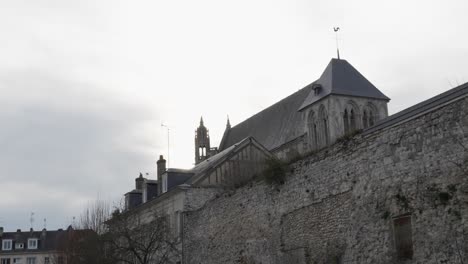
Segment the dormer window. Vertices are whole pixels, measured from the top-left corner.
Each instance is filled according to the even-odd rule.
[[[38,239],[34,238],[30,238],[29,240],[28,238],[28,249],[37,249],[38,243]]]
[[[319,84],[317,84],[313,86],[314,94],[315,95],[319,95],[321,91],[322,86]]]
[[[15,243],[15,249],[23,249],[24,248],[24,244],[22,243]]]
[[[12,244],[13,244],[11,239],[5,239],[3,240],[2,241],[2,250],[12,250]]]

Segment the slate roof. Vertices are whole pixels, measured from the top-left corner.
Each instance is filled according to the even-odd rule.
[[[468,96],[468,82],[461,85],[417,104],[401,111],[377,122],[375,125],[363,131],[363,135],[369,134],[382,129],[393,126],[400,123],[411,119],[429,111],[431,111],[448,103],[454,100],[457,100],[462,98]]]
[[[306,107],[331,94],[373,98],[389,101],[390,99],[381,92],[349,63],[345,60],[341,59],[332,59],[319,79],[312,84],[315,85],[320,85],[321,89],[319,94],[315,95],[314,91],[311,92],[298,110],[302,110]]]
[[[381,92],[351,65],[346,60],[340,59],[332,59],[319,79],[280,101],[267,108],[235,126],[225,131],[219,149],[223,150],[245,138],[250,136],[254,137],[257,141],[270,151],[286,143],[292,141],[305,134],[302,115],[299,111],[310,105],[331,94],[363,97],[379,99],[388,101],[390,99]],[[313,88],[318,85],[322,86],[319,94],[315,95]]]
[[[3,250],[0,243],[0,254],[8,254],[22,252],[43,252],[59,250],[60,246],[67,240],[68,232],[73,231],[70,227],[66,230],[44,231],[46,236],[43,236],[43,231],[35,231],[13,232],[4,232],[0,237],[1,240],[10,239],[13,241],[13,245],[12,250]],[[29,238],[38,238],[38,249],[27,249],[27,242]],[[15,249],[14,243],[24,243],[24,249]],[[76,231],[83,231],[81,230],[73,230]]]
[[[191,169],[189,170],[195,175],[189,179],[186,183],[189,184],[195,183],[208,173],[211,169],[216,167],[228,159],[237,152],[250,144],[254,144],[255,145],[269,155],[269,151],[252,137],[248,137],[234,144],[226,149],[207,159],[201,162]]]
[[[300,90],[258,113],[226,131],[219,147],[221,151],[248,137],[253,137],[262,145],[267,149],[271,150],[285,143],[293,140],[303,135],[304,131],[301,113],[297,111],[312,89],[310,84]]]

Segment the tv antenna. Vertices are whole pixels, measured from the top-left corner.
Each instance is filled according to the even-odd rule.
[[[333,27],[333,29],[335,33],[336,40],[337,54],[337,58],[340,59],[339,48],[338,35],[338,31],[341,29],[338,27]]]
[[[170,145],[170,128],[166,125],[163,123],[161,123],[161,127],[165,127],[167,130],[167,146],[168,144],[167,151],[167,168],[171,167],[169,165],[170,155],[169,157]]]
[[[34,216],[34,212],[31,212],[30,217],[30,228],[32,229],[33,228]]]

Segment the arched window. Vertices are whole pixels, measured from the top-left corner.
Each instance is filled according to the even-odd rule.
[[[320,122],[319,127],[320,128],[319,130],[320,138],[319,136],[320,142],[320,146],[324,146],[328,145],[329,141],[328,121],[328,117],[326,109],[323,104],[320,107],[319,114],[319,118]]]
[[[343,113],[343,117],[344,135],[351,133],[357,129],[361,126],[361,115],[359,109],[359,108],[356,104],[356,103],[351,100],[349,100],[346,104]]]
[[[199,157],[202,158],[206,156],[206,147],[202,146],[203,147],[199,147]]]
[[[364,109],[363,122],[364,129],[365,128],[372,126],[376,123],[377,119],[377,109],[372,103],[368,102]]]
[[[326,118],[324,118],[323,121],[323,127],[325,138],[325,142],[328,146],[329,142],[328,127],[328,122]]]
[[[363,117],[362,116],[363,127],[366,128],[368,127],[368,117],[367,112],[368,111],[364,110]]]
[[[350,130],[352,131],[356,130],[356,120],[355,116],[354,111],[352,108],[350,111]]]
[[[315,124],[313,124],[313,144],[314,148],[317,148],[318,146],[318,144],[319,140],[318,141],[317,125]]]
[[[318,145],[318,137],[317,130],[316,117],[314,112],[312,111],[310,111],[308,116],[307,123],[309,137],[308,138],[309,143],[311,147],[311,149],[316,149]]]
[[[345,109],[343,117],[344,128],[344,132],[345,134],[349,133],[349,126],[348,113],[347,109]]]

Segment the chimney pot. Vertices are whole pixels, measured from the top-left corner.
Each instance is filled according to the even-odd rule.
[[[139,177],[135,179],[135,188],[138,190],[142,190],[143,186],[143,185],[145,178],[143,178],[142,173],[140,173]]]
[[[17,229],[18,234],[20,231],[21,233],[21,229]]]
[[[163,155],[160,155],[160,157],[158,161],[157,162],[157,179],[159,180],[161,179],[161,175],[166,171],[166,161],[163,157]]]

